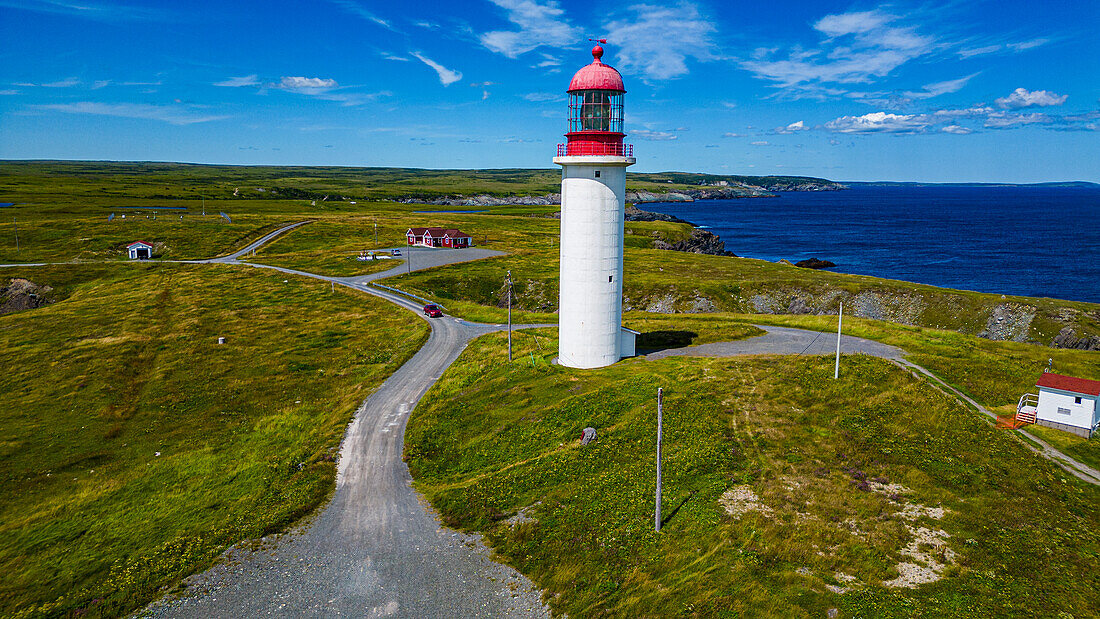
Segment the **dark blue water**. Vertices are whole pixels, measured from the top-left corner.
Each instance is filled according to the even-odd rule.
[[[726,242],[726,249],[745,257],[795,261],[815,257],[838,263],[832,270],[984,292],[1100,302],[1100,188],[976,187],[932,187],[859,187],[837,192],[790,192],[776,198],[643,204],[644,209],[671,214],[708,228]]]

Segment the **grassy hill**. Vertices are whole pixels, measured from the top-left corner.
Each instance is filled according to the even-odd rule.
[[[923,381],[886,361],[858,356],[845,358],[840,381],[833,381],[831,357],[629,360],[601,370],[575,370],[549,364],[555,350],[552,332],[542,332],[540,350],[531,334],[517,337],[517,363],[507,364],[503,336],[487,335],[469,347],[415,410],[407,432],[405,456],[417,485],[451,526],[483,532],[500,557],[545,588],[552,610],[572,616],[659,617],[820,617],[837,608],[841,617],[1086,616],[1100,604],[1100,576],[1091,568],[1100,556],[1100,489],[1077,481]],[[664,528],[654,533],[656,387],[664,387]],[[599,440],[581,447],[581,429],[594,426]]]
[[[280,225],[306,219],[310,222],[249,259],[333,275],[364,273],[382,265],[354,261],[360,251],[403,244],[407,227],[429,224],[460,228],[508,256],[393,278],[387,283],[441,301],[453,315],[501,323],[506,269],[516,278],[516,321],[554,321],[557,298],[557,206],[492,206],[469,213],[383,200],[410,195],[549,193],[559,186],[555,170],[440,171],[339,168],[264,168],[170,164],[2,162],[0,174],[0,213],[0,262],[76,261],[64,266],[0,268],[0,288],[17,276],[51,288],[48,305],[0,316],[0,391],[8,396],[0,424],[0,539],[0,615],[121,615],[211,562],[226,545],[282,529],[325,499],[333,480],[332,454],[357,403],[417,348],[427,334],[422,323],[374,299],[309,280],[220,265],[126,264],[122,248],[136,239],[154,243],[157,260],[201,258],[228,253]],[[550,366],[555,333],[517,334],[517,364],[506,365],[496,335],[473,344],[411,420],[407,457],[420,487],[454,526],[485,531],[498,552],[553,593],[551,605],[572,615],[816,615],[836,606],[848,616],[1074,614],[1096,606],[1097,495],[900,369],[871,359],[851,359],[839,384],[824,379],[831,366],[821,359],[637,360],[589,373]],[[901,346],[919,363],[988,406],[1006,413],[1051,358],[1059,372],[1100,377],[1100,352],[1057,350],[1030,343],[977,338],[1006,306],[1029,321],[1006,336],[1045,344],[1065,324],[1084,334],[1100,332],[1100,307],[1093,304],[981,294],[732,258],[653,250],[654,241],[686,239],[691,227],[665,222],[627,223],[625,324],[643,332],[642,345],[675,346],[749,336],[758,321],[827,331],[835,328],[835,303],[845,301],[847,332]],[[657,384],[668,392],[667,536],[649,533],[651,403]],[[945,532],[914,552],[937,549],[943,579],[914,590],[888,587],[916,535],[909,528]],[[731,178],[665,174],[631,178],[639,187],[666,190]],[[1100,444],[1057,433],[1044,436],[1077,458],[1098,465]],[[601,432],[596,446],[581,450],[574,442],[587,424]],[[901,515],[941,507],[941,517]],[[885,493],[871,482],[905,486]],[[792,315],[800,307],[825,313]]]

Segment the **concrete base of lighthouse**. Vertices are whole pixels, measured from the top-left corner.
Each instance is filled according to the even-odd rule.
[[[635,163],[634,157],[603,155],[558,156],[553,161],[563,167],[561,202],[561,222],[559,300],[559,364],[576,368],[595,368],[610,365],[622,358],[624,350],[633,349],[632,342],[623,342],[624,333],[621,327],[622,300],[623,249],[626,167]]]

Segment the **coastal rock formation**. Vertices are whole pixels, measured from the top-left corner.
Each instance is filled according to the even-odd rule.
[[[50,286],[41,286],[23,278],[12,278],[6,287],[0,287],[0,315],[22,310],[37,308],[53,301],[45,295],[53,290]]]
[[[980,337],[992,340],[1023,342],[1027,340],[1030,327],[1036,313],[1036,308],[1032,306],[1013,303],[1001,303],[994,307],[987,321],[986,328],[977,334]]]
[[[695,224],[672,215],[642,210],[631,204],[627,204],[625,211],[625,221],[661,221],[677,223],[682,223],[695,226]]]
[[[679,241],[671,244],[660,240],[654,241],[654,247],[658,249],[665,249],[693,253],[712,255],[737,257],[734,253],[725,250],[725,244],[719,236],[705,230],[694,228],[689,240]]]
[[[732,186],[707,186],[662,193],[656,193],[646,190],[630,191],[626,192],[626,201],[634,203],[661,202],[691,202],[697,200],[719,200],[755,197],[775,197],[770,193],[761,187],[750,185],[736,185]]]
[[[830,261],[814,257],[808,259],[802,260],[795,263],[795,266],[812,269],[821,269],[833,267],[837,265]]]
[[[1093,335],[1079,338],[1073,327],[1068,326],[1061,329],[1059,333],[1053,339],[1051,346],[1055,348],[1086,350],[1100,350],[1100,336]]]

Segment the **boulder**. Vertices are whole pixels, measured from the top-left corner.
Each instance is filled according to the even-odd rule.
[[[587,427],[582,431],[581,446],[589,445],[588,444],[597,440],[597,435],[595,429],[591,427]]]
[[[821,269],[835,267],[836,264],[827,260],[822,260],[815,257],[808,259],[799,261],[793,264],[799,267],[813,269]]]

